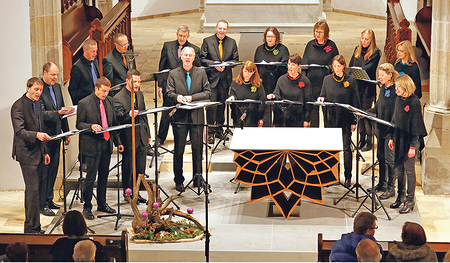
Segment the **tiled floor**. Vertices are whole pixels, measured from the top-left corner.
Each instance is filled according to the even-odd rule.
[[[235,176],[231,168],[232,153],[221,145],[213,157],[214,163],[210,177],[212,187],[210,213],[210,228],[213,235],[211,240],[212,260],[217,261],[292,261],[315,261],[317,233],[321,231],[326,239],[338,239],[341,233],[351,231],[352,215],[359,203],[352,198],[345,198],[343,202],[335,206],[333,201],[344,193],[343,189],[339,187],[324,188],[324,204],[320,205],[307,201],[302,202],[300,218],[292,217],[288,220],[266,217],[267,202],[263,201],[250,204],[249,199],[250,188],[245,187],[237,194],[233,193],[236,184],[228,181]],[[179,25],[184,24],[191,28],[191,36],[189,40],[194,44],[201,45],[202,39],[210,34],[197,33],[201,14],[193,13],[132,22],[133,42],[135,52],[140,55],[137,59],[138,68],[144,75],[158,71],[159,56],[164,42],[175,39],[175,32]],[[375,236],[379,240],[399,240],[402,223],[409,220],[422,223],[426,231],[428,241],[450,242],[450,215],[450,198],[446,196],[424,196],[419,185],[416,191],[417,210],[407,215],[399,215],[397,210],[386,209],[393,220],[389,221],[381,210],[376,212],[379,228]],[[382,20],[336,13],[326,13],[331,29],[330,38],[336,42],[341,54],[350,59],[352,51],[359,41],[360,32],[367,28],[372,28],[376,33],[379,48],[383,51],[386,22]],[[148,246],[130,244],[130,251],[135,250],[133,261],[148,261],[147,253],[150,249],[155,261],[165,261],[164,255],[159,251],[163,248],[172,251],[171,255],[180,260],[204,261],[203,253],[204,241],[188,244],[171,244]],[[0,214],[0,231],[21,233],[23,229],[24,212],[23,205],[23,191],[0,191],[0,200],[2,207]],[[183,211],[192,206],[195,210],[194,216],[204,223],[204,197],[199,197],[191,192],[186,192],[177,201]],[[176,194],[172,180],[172,163],[170,154],[165,154],[161,166],[160,185],[171,194]],[[292,53],[297,52],[302,55],[305,44],[312,38],[312,35],[284,35],[283,41]],[[89,226],[100,234],[113,234],[119,232],[113,230],[116,217],[88,221]],[[140,85],[145,94],[147,107],[154,107],[154,81]],[[109,189],[108,194],[108,201],[113,207],[117,207],[117,197],[115,189]],[[41,222],[44,229],[48,229],[57,218],[41,216]],[[185,175],[190,173],[190,147],[187,147],[185,158]],[[131,219],[124,218],[119,221],[119,231],[131,225]],[[362,175],[360,180],[365,188],[369,186],[370,176]],[[125,204],[122,208],[122,213],[130,213],[129,205]],[[284,255],[276,254],[278,258],[272,258],[272,251],[283,251]],[[172,148],[172,138],[170,133],[166,146]],[[366,160],[371,162],[371,153],[363,153]],[[81,210],[81,205],[77,200],[74,205],[74,209]],[[239,42],[240,34],[229,34]],[[147,173],[153,177],[154,169],[147,168]],[[420,178],[421,167],[416,163],[416,169]],[[57,227],[53,233],[61,233],[61,227]],[[368,167],[369,163],[361,164],[361,169]],[[393,200],[383,202],[387,207]],[[299,260],[299,252],[304,253]],[[234,251],[233,256],[226,252]],[[116,178],[112,173],[111,178]],[[368,211],[364,208],[360,211]]]

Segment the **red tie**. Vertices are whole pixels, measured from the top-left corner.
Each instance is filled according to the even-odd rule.
[[[100,100],[100,110],[101,114],[102,128],[108,128],[107,116],[106,115],[105,108],[103,102],[103,100]],[[109,140],[110,136],[109,132],[105,132],[104,131],[103,136],[105,140]]]

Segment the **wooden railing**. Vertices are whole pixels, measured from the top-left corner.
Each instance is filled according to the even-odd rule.
[[[410,23],[405,17],[402,7],[399,0],[387,0],[387,22],[386,39],[384,51],[387,61],[392,63],[396,57],[396,44],[404,40],[411,40],[411,30],[409,27]]]
[[[417,14],[415,20],[418,33],[418,35],[426,52],[429,58],[431,55],[431,36],[432,14],[432,6],[424,6]]]
[[[131,34],[131,5],[130,0],[120,0],[108,13],[102,20],[96,19],[92,22],[92,27],[89,32],[89,37],[97,41],[98,45],[98,55],[100,71],[101,76],[103,73],[102,59],[114,48],[114,43],[113,38],[115,34],[120,33],[127,35],[131,48],[133,47],[132,43]]]

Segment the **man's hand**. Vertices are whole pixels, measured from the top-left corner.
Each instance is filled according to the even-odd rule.
[[[354,125],[351,125],[351,132],[354,132],[356,129],[356,124],[352,124]]]
[[[140,110],[134,110],[134,117],[136,117],[138,115],[139,111]],[[130,118],[131,116],[132,118],[133,110],[130,110],[129,114]]]
[[[99,132],[103,129],[102,128],[100,125],[96,124],[92,124],[91,129],[95,132]]]
[[[184,96],[182,95],[178,95],[177,98],[177,102],[182,103],[186,103],[187,102]]]
[[[64,143],[65,145],[69,145],[71,140],[69,136],[65,138]]]
[[[262,119],[258,121],[258,127],[262,127],[263,125],[263,120]]]
[[[304,127],[310,127],[310,122],[308,122],[304,121],[303,126]]]
[[[188,102],[189,103],[190,101],[191,103],[193,99],[192,96],[184,96],[184,97],[187,103]]]
[[[45,154],[44,157],[44,164],[47,165],[50,163],[50,158],[49,154]]]
[[[222,67],[215,67],[217,71],[222,72],[225,70],[225,66],[220,66]]]
[[[415,155],[415,148],[414,147],[410,147],[408,153],[408,158],[413,158]]]
[[[388,145],[388,146],[390,150],[394,150],[394,144],[393,140],[389,140]]]
[[[119,145],[118,147],[118,151],[121,152],[125,151],[124,150],[124,146],[123,145]]]
[[[162,87],[158,87],[158,96],[160,99],[162,94],[163,88]]]
[[[273,94],[268,94],[267,97],[267,99],[271,100],[269,99],[274,99],[275,97],[275,95]]]
[[[72,107],[62,107],[61,110],[58,111],[59,115],[65,115],[73,113],[76,110]]]
[[[36,138],[41,141],[46,141],[51,139],[51,137],[46,133],[41,132],[37,132]]]

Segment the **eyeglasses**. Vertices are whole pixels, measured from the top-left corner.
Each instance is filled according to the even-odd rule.
[[[117,45],[123,48],[127,48],[130,44],[129,43],[122,45],[118,43],[116,43]]]
[[[324,34],[324,31],[315,31],[315,33],[320,34]]]
[[[378,228],[377,224],[375,227],[369,228],[372,229],[378,229]]]
[[[276,36],[266,36],[267,39],[276,39]]]

